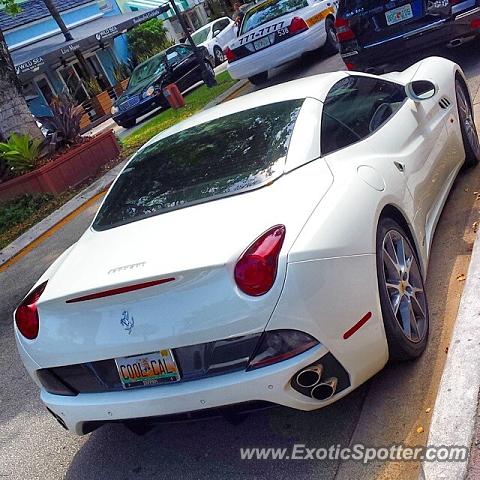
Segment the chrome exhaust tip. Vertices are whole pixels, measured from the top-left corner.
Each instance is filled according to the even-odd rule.
[[[323,367],[320,363],[316,365],[313,365],[299,372],[296,377],[296,381],[298,385],[304,388],[312,388],[320,382],[323,371]]]
[[[315,385],[311,392],[311,398],[318,400],[326,400],[332,397],[335,393],[337,386],[338,381],[336,377],[332,377],[322,382]]]

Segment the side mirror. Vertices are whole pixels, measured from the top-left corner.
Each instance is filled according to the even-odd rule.
[[[217,37],[221,32],[221,30],[215,30],[213,34],[213,38]]]
[[[436,85],[432,82],[427,80],[415,80],[410,82],[405,86],[405,90],[407,97],[416,102],[426,100],[431,98],[437,93],[438,89]]]

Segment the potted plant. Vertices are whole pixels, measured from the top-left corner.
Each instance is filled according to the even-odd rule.
[[[103,91],[98,82],[95,78],[91,77],[90,79],[84,82],[86,90],[91,98],[92,107],[99,116],[109,115],[112,106],[112,102],[110,97],[108,91]]]
[[[120,63],[114,68],[113,73],[116,83],[114,87],[115,92],[117,96],[120,96],[126,89],[128,82],[130,74],[130,69],[126,63]]]
[[[7,162],[13,177],[9,176],[0,185],[0,201],[8,200],[25,194],[46,193],[60,194],[69,188],[78,185],[97,173],[102,166],[118,158],[121,150],[112,129],[93,137],[80,137],[80,122],[84,111],[82,107],[77,105],[69,98],[62,96],[50,104],[53,116],[40,118],[45,127],[52,132],[57,151],[49,157],[43,157],[39,163],[39,145],[28,138],[10,137],[8,145],[0,146],[0,159]]]

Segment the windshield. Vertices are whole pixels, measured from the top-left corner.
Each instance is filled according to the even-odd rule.
[[[203,28],[195,32],[191,35],[192,39],[196,45],[198,45],[206,41],[211,28],[211,26],[207,26],[209,27]]]
[[[153,57],[149,60],[136,67],[132,74],[129,82],[128,87],[133,87],[141,83],[147,79],[157,76],[165,72],[165,58],[163,54],[161,54]]]
[[[282,174],[292,132],[304,99],[280,102],[250,109],[219,118],[182,131],[155,142],[135,155],[116,181],[98,213],[93,225],[96,230],[103,230],[179,208],[208,201],[220,197],[233,195],[262,185]]]
[[[253,7],[246,12],[243,20],[241,34],[245,33],[257,27],[274,19],[297,10],[308,6],[307,0],[268,0],[254,7]]]

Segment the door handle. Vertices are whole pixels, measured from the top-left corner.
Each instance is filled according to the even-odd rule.
[[[395,166],[399,171],[403,173],[405,170],[405,165],[403,163],[396,161],[393,162]]]

